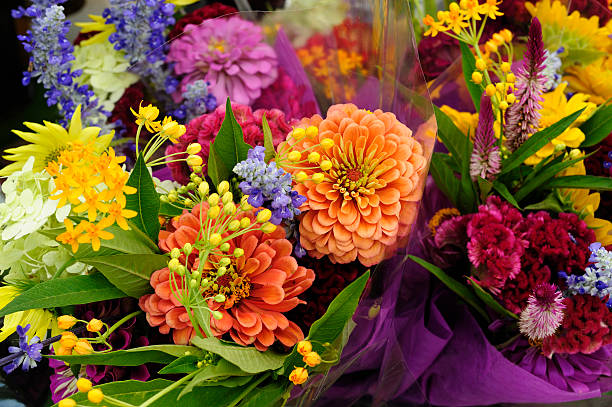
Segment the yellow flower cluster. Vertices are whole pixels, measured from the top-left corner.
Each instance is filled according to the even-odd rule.
[[[100,250],[100,239],[108,240],[114,237],[110,232],[104,230],[115,223],[124,230],[129,230],[127,220],[137,215],[135,211],[126,209],[126,194],[132,194],[136,192],[136,188],[126,185],[129,175],[119,166],[125,160],[125,156],[117,157],[112,148],[100,155],[95,154],[93,144],[74,143],[70,144],[69,149],[62,151],[57,160],[49,163],[46,168],[47,172],[54,177],[55,188],[50,199],[59,200],[58,207],[62,207],[68,204],[74,205],[72,211],[77,214],[87,214],[87,220],[83,220],[75,227],[71,219],[65,219],[66,231],[57,237],[57,240],[72,247],[73,252],[76,252],[80,243],[91,243],[94,250]]]
[[[427,31],[423,34],[427,36],[435,36],[440,32],[444,33],[451,32],[458,36],[463,37],[466,35],[473,37],[475,33],[475,21],[480,21],[482,17],[494,19],[498,16],[504,15],[499,10],[498,5],[501,1],[493,0],[487,0],[481,5],[478,0],[461,0],[459,3],[453,2],[449,5],[449,11],[438,11],[437,19],[427,14],[423,19],[423,24],[428,27]]]
[[[322,362],[321,356],[317,352],[313,351],[312,343],[307,340],[302,340],[296,345],[298,353],[302,355],[304,359],[302,359],[305,364],[303,367],[294,367],[294,370],[289,374],[289,379],[293,384],[298,385],[302,384],[306,382],[308,378],[308,367],[315,367]]]

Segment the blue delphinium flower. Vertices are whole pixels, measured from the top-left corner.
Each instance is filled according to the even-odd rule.
[[[26,16],[32,18],[31,29],[24,34],[17,37],[22,43],[26,52],[30,53],[30,69],[24,72],[22,82],[26,86],[35,78],[47,89],[45,97],[49,106],[58,105],[61,115],[65,118],[61,123],[65,125],[72,116],[77,105],[82,105],[82,120],[88,126],[103,126],[109,113],[103,110],[93,92],[87,85],[79,85],[75,79],[81,75],[81,70],[72,71],[73,52],[74,48],[66,36],[72,24],[65,17],[62,6],[57,5],[66,0],[35,0],[31,6],[27,8],[20,7],[12,12],[14,18]]]
[[[612,296],[612,253],[607,250],[598,242],[590,244],[591,255],[589,259],[590,264],[585,270],[583,275],[568,275],[564,272],[559,272],[559,277],[567,281],[567,293],[571,295],[582,294],[586,294],[603,298],[607,296]],[[607,306],[612,309],[612,300],[608,300]]]
[[[239,185],[243,193],[249,195],[248,203],[254,207],[266,207],[272,211],[271,222],[278,225],[285,219],[289,220],[301,213],[299,208],[307,199],[292,189],[292,176],[281,168],[277,167],[275,162],[265,163],[265,147],[257,146],[249,150],[246,160],[240,162],[234,167],[233,172],[244,179]]]
[[[38,336],[34,336],[31,340],[28,340],[27,333],[31,326],[29,323],[24,327],[17,325],[17,332],[19,336],[19,347],[11,346],[8,349],[11,354],[22,353],[20,356],[15,359],[9,364],[3,367],[3,369],[7,374],[12,372],[21,365],[23,370],[26,371],[37,366],[37,362],[41,362],[42,358],[41,352],[43,347]]]

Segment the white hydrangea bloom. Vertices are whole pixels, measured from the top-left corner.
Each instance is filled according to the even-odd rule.
[[[73,63],[73,70],[82,69],[83,73],[78,79],[81,84],[85,83],[89,84],[105,110],[112,111],[115,104],[123,94],[126,88],[138,81],[139,77],[136,75],[127,71],[129,67],[129,63],[124,57],[124,52],[115,50],[112,44],[107,41],[100,43],[95,43],[84,46],[74,46],[74,53],[75,59]]]
[[[46,223],[50,216],[55,214],[58,220],[63,221],[70,211],[69,205],[57,210],[58,201],[49,199],[50,194],[54,187],[53,179],[44,172],[36,173],[32,171],[34,158],[30,157],[21,170],[15,172],[6,179],[2,186],[2,191],[5,196],[5,201],[0,204],[0,239],[4,241],[21,238],[38,230]]]

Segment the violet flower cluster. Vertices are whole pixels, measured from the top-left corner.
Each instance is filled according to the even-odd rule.
[[[23,370],[26,371],[37,366],[37,362],[41,362],[42,358],[41,352],[44,344],[40,343],[40,338],[35,335],[30,341],[27,336],[27,332],[32,325],[28,324],[24,327],[18,325],[16,330],[19,336],[19,347],[11,346],[8,349],[11,354],[23,353],[9,364],[4,366],[3,369],[7,374],[12,372],[21,365]]]
[[[567,285],[567,293],[570,295],[581,295],[586,294],[604,299],[608,296],[607,306],[612,309],[612,278],[612,252],[609,251],[598,242],[590,244],[591,255],[588,262],[593,263],[587,266],[583,275],[576,275],[574,274],[568,275],[564,272],[559,272],[559,277],[565,280]]]
[[[62,6],[58,6],[65,0],[37,0],[29,7],[25,9],[21,7],[12,11],[12,17],[17,18],[25,16],[32,18],[31,29],[27,31],[25,35],[18,36],[26,51],[31,54],[29,61],[31,69],[23,73],[22,83],[26,86],[35,78],[46,88],[45,97],[49,106],[58,105],[60,112],[64,119],[61,124],[65,125],[72,116],[76,107],[79,103],[82,107],[82,120],[89,126],[103,126],[109,113],[103,110],[93,92],[87,85],[79,85],[75,79],[81,75],[81,70],[73,71],[71,62],[74,58],[72,44],[66,37],[71,24],[65,17]]]
[[[517,101],[507,109],[505,117],[506,121],[504,128],[504,133],[506,137],[506,146],[511,153],[521,146],[537,129],[539,125],[542,96],[547,79],[542,73],[545,67],[546,54],[543,43],[541,25],[538,19],[534,17],[531,23],[524,60],[524,65],[517,71],[516,87],[514,93]]]
[[[244,179],[239,185],[243,194],[249,195],[248,203],[254,207],[266,207],[272,211],[271,222],[278,225],[285,219],[290,220],[302,212],[298,209],[307,199],[296,191],[292,190],[292,176],[282,169],[277,167],[275,162],[265,163],[265,147],[257,146],[249,150],[247,159],[238,163],[234,168],[233,172]]]
[[[486,94],[483,94],[481,101],[479,119],[478,125],[475,134],[473,151],[471,156],[470,169],[470,175],[475,182],[479,177],[485,179],[492,181],[501,169],[501,158],[494,131],[494,119],[491,100]]]
[[[182,93],[183,103],[178,108],[173,111],[171,115],[176,118],[188,122],[194,118],[211,111],[217,107],[217,100],[214,95],[210,94],[208,90],[209,83],[203,80],[198,80],[186,85],[186,91]]]
[[[144,2],[132,0],[110,0],[110,7],[104,10],[103,15],[107,24],[114,24],[117,30],[109,36],[109,41],[114,44],[114,49],[125,51],[125,57],[133,66],[129,69],[148,81],[156,92],[161,95],[165,94],[167,85],[173,83],[173,79],[169,78],[170,70],[164,67],[166,50],[164,30],[175,23],[174,14],[174,5],[163,0],[145,0]],[[171,102],[169,98],[163,101],[168,104]]]

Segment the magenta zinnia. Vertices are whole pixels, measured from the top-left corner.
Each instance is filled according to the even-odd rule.
[[[521,312],[519,324],[520,332],[527,336],[531,341],[539,341],[553,335],[562,323],[564,316],[564,308],[563,297],[561,293],[554,284],[542,283],[537,286],[529,297],[527,307]]]
[[[522,145],[537,129],[539,124],[542,95],[546,79],[542,73],[545,66],[545,51],[542,39],[542,29],[539,20],[534,17],[531,23],[523,65],[517,72],[516,88],[514,92],[517,101],[507,109],[505,117],[506,123],[504,129],[506,140],[506,147],[512,152]]]
[[[491,100],[487,95],[483,94],[481,101],[480,109],[479,120],[474,139],[474,146],[471,158],[470,167],[470,174],[473,180],[477,180],[479,177],[488,180],[493,180],[500,170],[501,164],[501,158],[499,152],[499,148],[496,144],[496,138],[494,132],[494,119]]]

